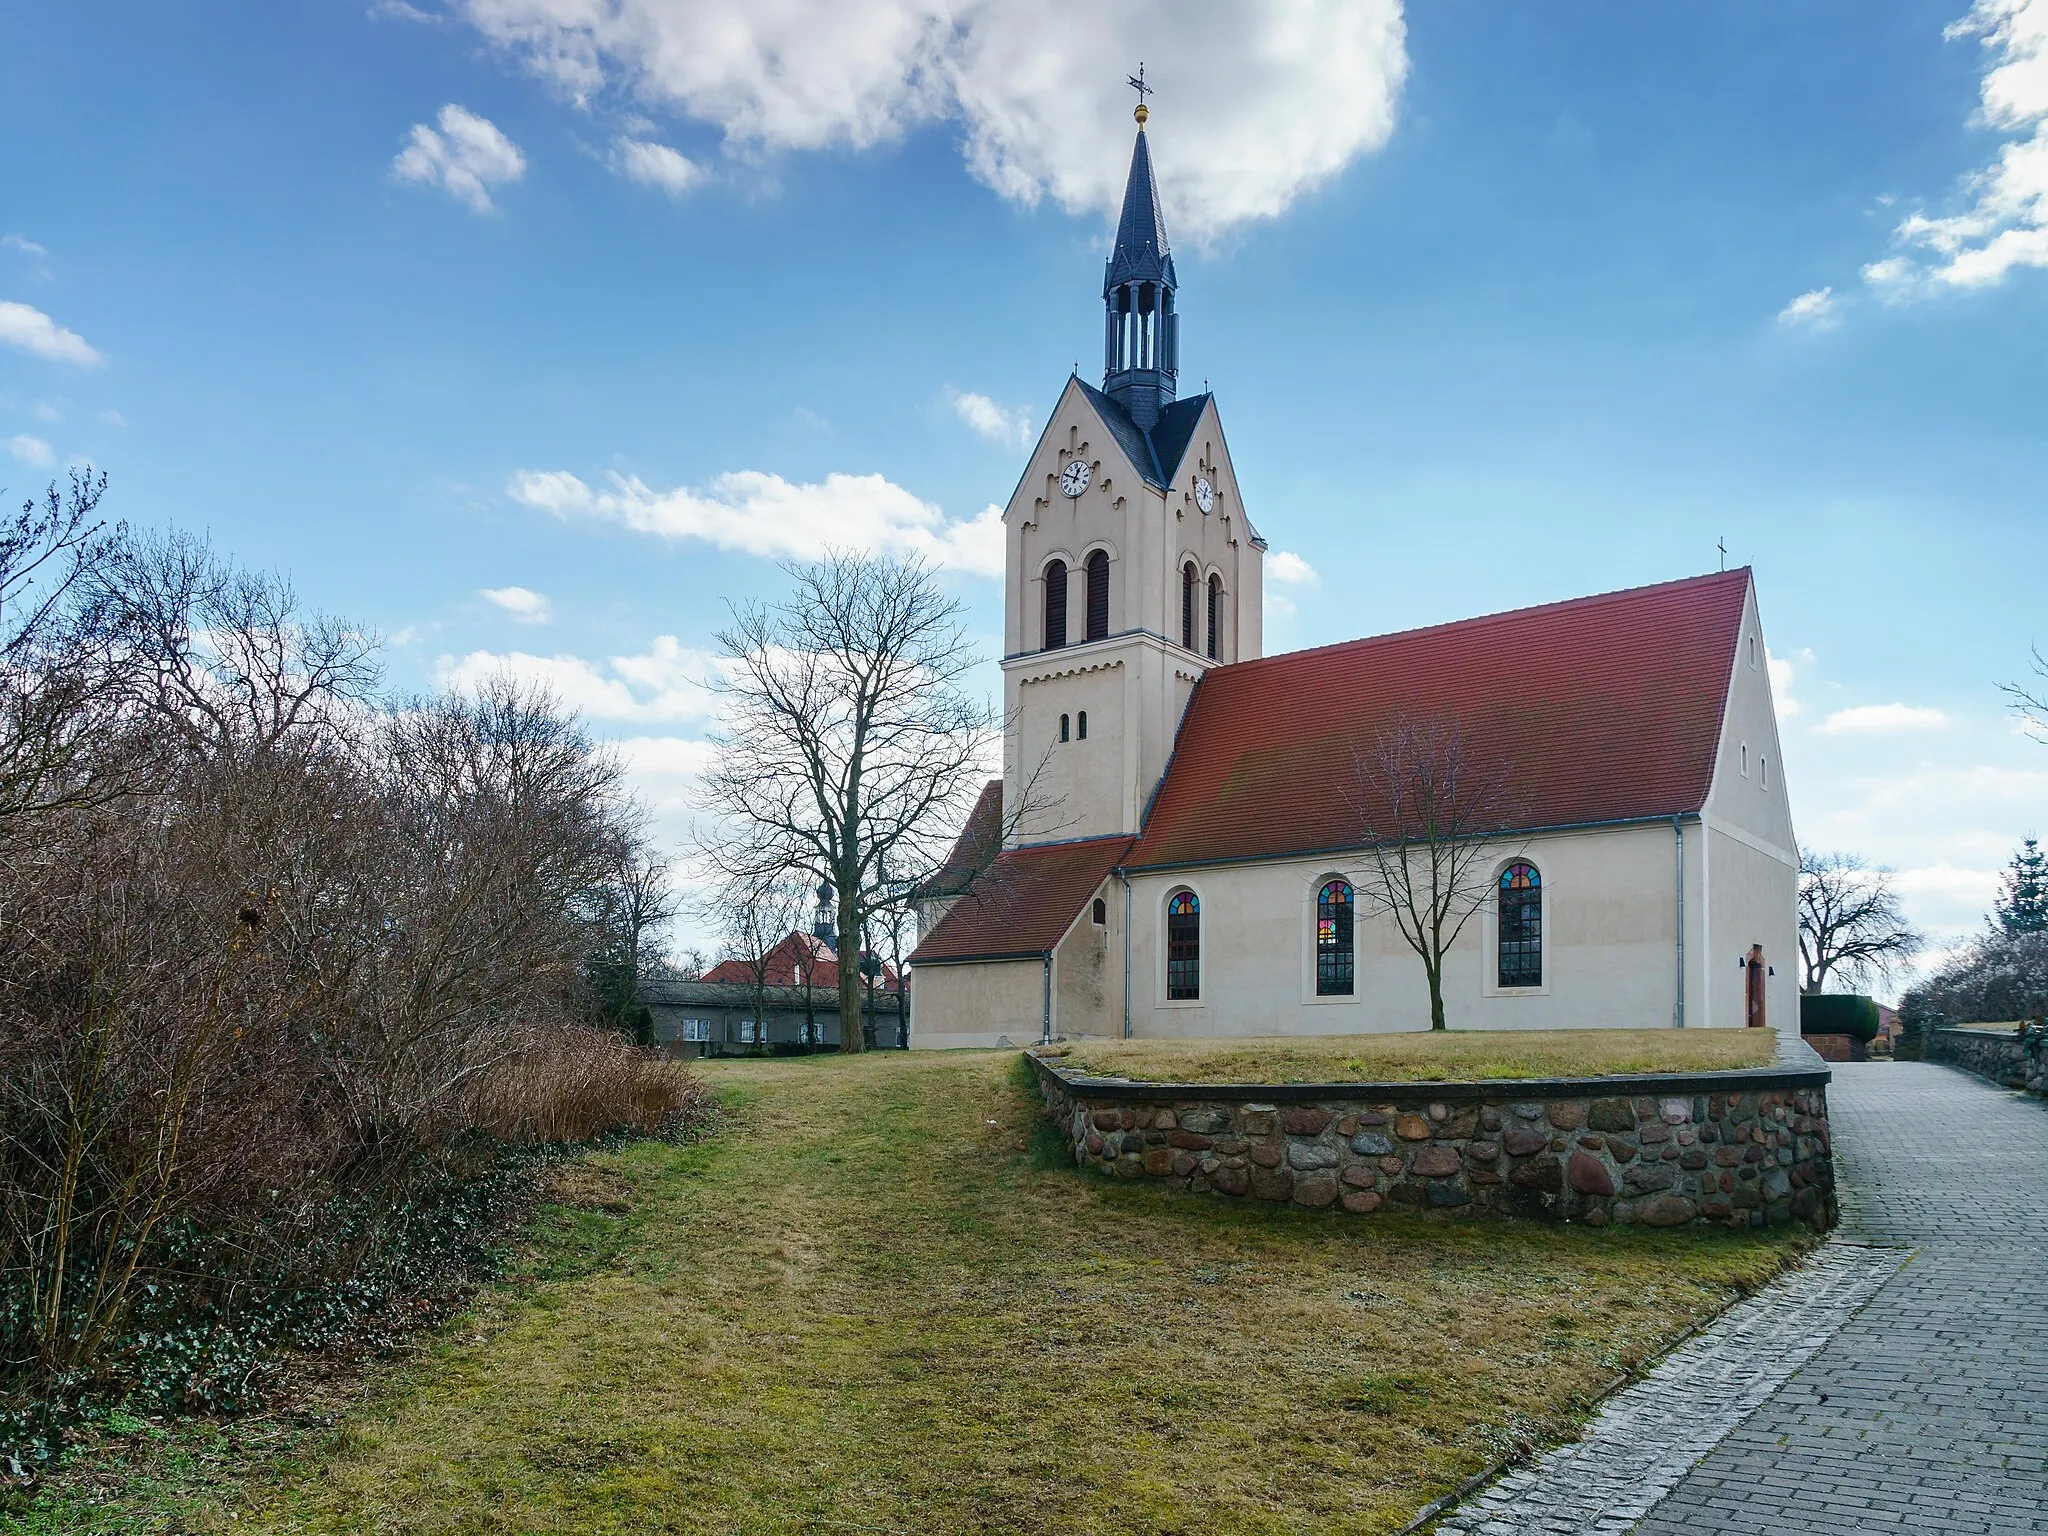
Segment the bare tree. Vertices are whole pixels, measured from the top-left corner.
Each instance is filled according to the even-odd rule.
[[[842,961],[837,972],[843,1051],[859,1051],[857,954],[872,909],[889,898],[888,872],[935,868],[980,782],[1000,723],[986,702],[968,693],[964,681],[975,660],[965,640],[959,604],[944,595],[923,563],[832,553],[816,564],[787,567],[796,589],[782,604],[740,606],[718,640],[727,665],[721,685],[727,719],[704,788],[705,805],[721,822],[718,833],[701,838],[707,861],[728,880],[758,880],[798,872],[836,888]]]
[[[1822,854],[1800,849],[1799,932],[1803,993],[1822,993],[1832,971],[1853,979],[1886,978],[1925,947],[1925,938],[1906,921],[1888,869],[1868,866],[1859,856],[1839,853]]]
[[[2032,670],[2041,681],[2036,684],[2009,683],[2001,685],[2001,690],[2011,698],[2013,711],[2022,717],[2029,731],[2040,741],[2048,744],[2048,661],[2037,645],[2032,652]]]
[[[42,499],[25,501],[17,515],[0,522],[0,825],[37,813],[97,803],[127,788],[136,765],[133,751],[106,752],[106,739],[119,719],[120,688],[106,605],[95,600],[89,577],[95,566],[111,557],[121,534],[106,532],[96,516],[107,479],[74,470],[66,491],[53,482]]]
[[[765,1054],[768,1000],[775,948],[792,932],[801,915],[808,887],[801,880],[771,875],[763,878],[728,880],[712,903],[721,931],[724,958],[738,963],[746,971],[743,988],[753,1020],[755,1046]]]
[[[1466,748],[1456,724],[1439,721],[1399,721],[1370,743],[1353,744],[1354,777],[1347,793],[1364,855],[1358,890],[1360,912],[1391,914],[1404,940],[1421,959],[1429,988],[1432,1031],[1447,1029],[1442,982],[1446,956],[1493,890],[1497,839],[1506,827],[1506,775],[1497,764],[1482,763]]]

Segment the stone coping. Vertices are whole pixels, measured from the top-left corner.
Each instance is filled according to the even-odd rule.
[[[1738,1093],[1767,1090],[1824,1088],[1833,1079],[1830,1068],[1809,1045],[1779,1036],[1775,1060],[1768,1066],[1688,1072],[1615,1074],[1602,1076],[1442,1081],[1354,1081],[1272,1084],[1232,1082],[1172,1083],[1092,1076],[1063,1068],[1034,1047],[1024,1052],[1038,1073],[1068,1091],[1093,1101],[1145,1103],[1202,1100],[1216,1102],[1299,1103],[1360,1099],[1446,1103],[1494,1099],[1531,1100]]]

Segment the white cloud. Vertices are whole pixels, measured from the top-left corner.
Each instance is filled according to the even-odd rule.
[[[1777,718],[1782,721],[1803,713],[1804,705],[1793,695],[1797,667],[1812,664],[1815,654],[1809,649],[1798,652],[1796,658],[1779,656],[1766,647],[1766,662]]]
[[[670,146],[654,141],[620,138],[614,146],[614,164],[619,173],[631,180],[658,188],[673,196],[680,196],[703,180],[706,174],[703,168]]]
[[[34,419],[40,422],[53,423],[61,420],[61,413],[58,408],[46,402],[38,402],[31,412]]]
[[[1027,449],[1031,443],[1032,420],[1028,408],[1005,409],[984,394],[959,391],[948,386],[948,398],[959,418],[980,436],[998,444]]]
[[[47,257],[47,250],[39,244],[17,233],[9,233],[0,237],[0,248],[13,250],[27,256],[39,259]]]
[[[1902,255],[1869,264],[1862,272],[1867,282],[1893,302],[1945,289],[1994,287],[2017,267],[2048,267],[2048,0],[1976,0],[1968,14],[1948,29],[1948,37],[1977,36],[1991,59],[1980,86],[1978,121],[2008,134],[1994,162],[1971,174],[1962,184],[1969,203],[1960,213],[1932,217],[1916,212],[1895,227],[1894,236],[1904,246],[1925,253],[1925,263]]]
[[[1951,719],[1942,709],[1895,703],[1876,705],[1855,706],[1830,713],[1815,729],[1826,734],[1883,735],[1944,730]]]
[[[601,663],[570,655],[540,656],[517,651],[501,653],[479,650],[462,657],[442,656],[436,668],[437,683],[444,688],[471,689],[493,676],[508,674],[526,682],[543,685],[564,705],[594,720],[643,723],[706,719],[712,714],[715,699],[706,682],[716,674],[717,661],[711,654],[683,647],[674,636],[659,636],[644,655],[612,657]]]
[[[119,428],[127,425],[125,418],[119,410],[109,409],[100,413],[99,420],[106,425]]]
[[[50,317],[34,307],[16,302],[0,301],[0,344],[49,360],[91,367],[102,361],[101,354],[75,333],[55,323]]]
[[[1819,330],[1832,328],[1840,322],[1831,286],[1801,293],[1786,305],[1776,316],[1781,325]]]
[[[1266,557],[1264,564],[1265,574],[1272,580],[1287,584],[1314,585],[1319,584],[1319,575],[1303,557],[1288,551],[1274,551]]]
[[[8,444],[9,451],[16,460],[31,467],[47,467],[55,462],[55,453],[48,441],[26,434],[18,434],[11,438]]]
[[[1200,241],[1247,220],[1269,217],[1387,140],[1408,66],[1400,0],[1252,0],[1194,8],[1174,0],[1134,0],[1109,8],[1089,0],[840,0],[829,6],[734,0],[455,0],[460,15],[580,103],[613,86],[647,106],[718,126],[734,153],[874,146],[936,119],[958,123],[970,171],[1005,197],[1028,204],[1048,195],[1069,211],[1114,211],[1122,191],[1131,99],[1120,60],[1143,58],[1157,87],[1154,148],[1172,227]]]
[[[1001,576],[1005,560],[1000,509],[991,505],[970,521],[949,520],[941,509],[879,475],[829,474],[821,484],[794,484],[771,472],[741,471],[717,475],[704,489],[655,490],[637,478],[611,474],[609,490],[595,490],[570,472],[521,470],[513,476],[507,491],[515,500],[562,518],[588,517],[673,540],[701,540],[722,549],[771,558],[815,559],[828,549],[856,549],[891,555],[914,555],[973,575]]]
[[[508,586],[496,589],[481,589],[479,595],[503,610],[522,623],[539,624],[548,622],[551,617],[549,601],[543,594],[518,586]]]
[[[438,114],[439,131],[419,123],[412,128],[409,145],[393,160],[392,172],[399,180],[438,186],[479,214],[492,211],[491,186],[519,181],[527,168],[521,151],[490,121],[450,102]]]

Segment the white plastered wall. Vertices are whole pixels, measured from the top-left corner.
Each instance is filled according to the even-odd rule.
[[[1391,915],[1361,912],[1355,924],[1356,981],[1350,998],[1317,997],[1313,956],[1314,894],[1334,874],[1364,884],[1357,860],[1339,857],[1225,866],[1132,876],[1132,1034],[1142,1037],[1395,1032],[1429,1027],[1427,989],[1419,957],[1405,944]],[[1445,1002],[1450,1027],[1471,1029],[1660,1028],[1673,1024],[1677,951],[1677,850],[1669,822],[1537,835],[1500,844],[1495,863],[1522,856],[1537,864],[1544,888],[1544,985],[1506,993],[1494,985],[1495,929],[1491,902],[1473,917],[1447,959]],[[1202,904],[1202,998],[1190,1004],[1165,998],[1164,952],[1165,902],[1182,886],[1195,890]],[[1688,904],[1689,947],[1696,946],[1702,916],[1696,896]]]
[[[1746,973],[1737,964],[1755,943],[1761,945],[1772,974],[1766,977],[1766,1010],[1769,1024],[1788,1039],[1798,1037],[1797,852],[1757,600],[1753,583],[1746,597],[1713,781],[1703,814],[1708,895],[1703,949],[1704,993],[1701,1022],[1717,1026],[1743,1025]]]
[[[1038,1041],[1042,1031],[1045,973],[1043,961],[1035,957],[1019,961],[915,966],[911,978],[913,1049],[1023,1047]]]

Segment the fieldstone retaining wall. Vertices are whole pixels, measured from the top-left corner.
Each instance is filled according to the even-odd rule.
[[[2033,1030],[2001,1032],[1948,1028],[1932,1030],[1926,1059],[1955,1066],[2009,1087],[2048,1095],[2048,1034],[2036,1026]]]
[[[1362,1215],[1389,1208],[1469,1209],[1518,1216],[1608,1224],[1762,1226],[1800,1220],[1824,1231],[1838,1219],[1825,1101],[1829,1070],[1807,1053],[1804,1063],[1724,1072],[1463,1083],[1364,1083],[1313,1085],[1166,1084],[1088,1077],[1037,1051],[1029,1052],[1049,1117],[1066,1130],[1078,1163],[1117,1178],[1169,1180],[1188,1189]]]

